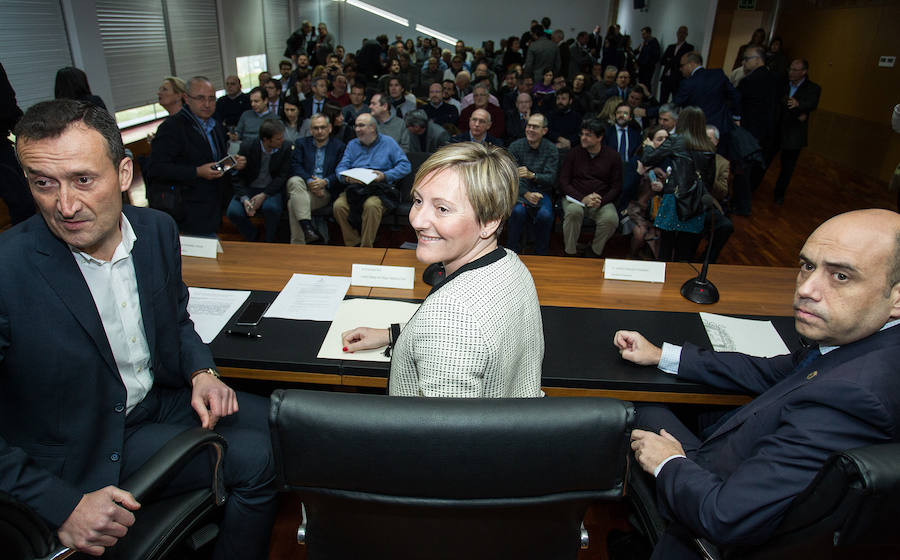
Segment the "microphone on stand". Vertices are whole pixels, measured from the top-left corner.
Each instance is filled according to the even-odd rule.
[[[690,301],[700,304],[712,304],[718,302],[719,298],[719,294],[717,289],[713,283],[707,280],[707,274],[714,231],[714,213],[711,214],[710,234],[703,264],[700,274],[696,277],[685,282],[681,288],[681,294]],[[714,198],[708,193],[703,195],[702,199],[702,203],[706,212],[712,212],[714,205]]]

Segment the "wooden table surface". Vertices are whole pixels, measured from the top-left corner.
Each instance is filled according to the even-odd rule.
[[[668,263],[666,269],[666,281],[661,284],[603,279],[603,260],[532,256],[526,255],[521,258],[532,273],[541,305],[548,306],[612,309],[719,313],[745,315],[792,316],[792,295],[797,272],[795,268],[710,265],[708,277],[718,288],[721,301],[712,305],[693,304],[680,295],[680,287],[687,280],[696,276],[699,267],[684,263]],[[192,257],[183,257],[183,277],[187,285],[200,287],[280,291],[293,273],[350,276],[352,263],[412,266],[416,269],[414,290],[351,287],[347,295],[402,299],[424,299],[431,288],[420,280],[426,265],[417,261],[412,250],[230,242],[222,242],[224,251],[216,260]],[[701,402],[716,404],[740,404],[750,399],[739,395],[665,394],[655,395],[580,389],[544,388],[551,395],[597,395],[638,400]],[[386,387],[385,378],[350,375],[303,374],[301,381],[371,387]],[[297,372],[240,371],[234,368],[222,368],[222,375],[284,381],[296,378]]]

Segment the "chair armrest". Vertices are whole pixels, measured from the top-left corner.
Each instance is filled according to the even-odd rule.
[[[159,489],[167,484],[181,469],[189,461],[201,450],[211,447],[214,453],[212,489],[217,505],[223,504],[226,498],[222,468],[227,443],[222,436],[211,430],[195,427],[186,430],[169,441],[153,455],[134,473],[119,486],[132,493],[136,500],[141,501],[153,496]]]

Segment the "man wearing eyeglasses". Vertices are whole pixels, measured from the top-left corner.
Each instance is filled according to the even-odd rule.
[[[152,143],[152,155],[149,172],[154,180],[150,190],[167,195],[160,197],[159,207],[174,216],[182,233],[194,235],[215,235],[219,227],[222,214],[222,204],[227,196],[228,182],[222,169],[215,164],[227,156],[227,141],[224,127],[212,117],[216,103],[215,89],[206,77],[196,76],[188,80],[184,107],[161,124]],[[241,156],[237,156],[236,170],[241,170],[247,161]]]

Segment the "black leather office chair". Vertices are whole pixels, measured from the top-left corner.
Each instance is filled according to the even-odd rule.
[[[793,500],[776,532],[768,542],[754,547],[716,547],[700,539],[696,543],[702,556],[711,560],[726,559],[769,560],[805,558],[858,557],[900,558],[900,534],[895,527],[900,514],[900,444],[880,444],[832,454],[808,487]],[[655,510],[655,494],[648,490],[645,477],[632,476],[628,495],[642,527],[653,543],[665,526]]]
[[[209,430],[192,427],[171,440],[126,481],[120,487],[131,492],[143,507],[135,513],[136,521],[125,537],[105,553],[104,558],[155,560],[165,558],[178,545],[207,522],[211,513],[224,502],[226,496],[221,471],[226,443],[223,437]],[[80,558],[85,556],[60,546],[55,539],[55,535],[33,511],[4,493],[0,495],[0,557],[13,560]],[[153,497],[189,461],[199,452],[210,448],[214,474],[212,486],[155,501]],[[205,528],[201,541],[211,540],[217,533],[214,528]]]
[[[277,389],[271,397],[270,421],[277,476],[283,489],[299,493],[304,505],[304,523],[298,532],[298,540],[307,542],[307,558],[474,559],[575,559],[585,534],[581,525],[587,506],[597,500],[619,500],[623,493],[633,409],[630,403],[601,398],[487,399],[429,399]]]

